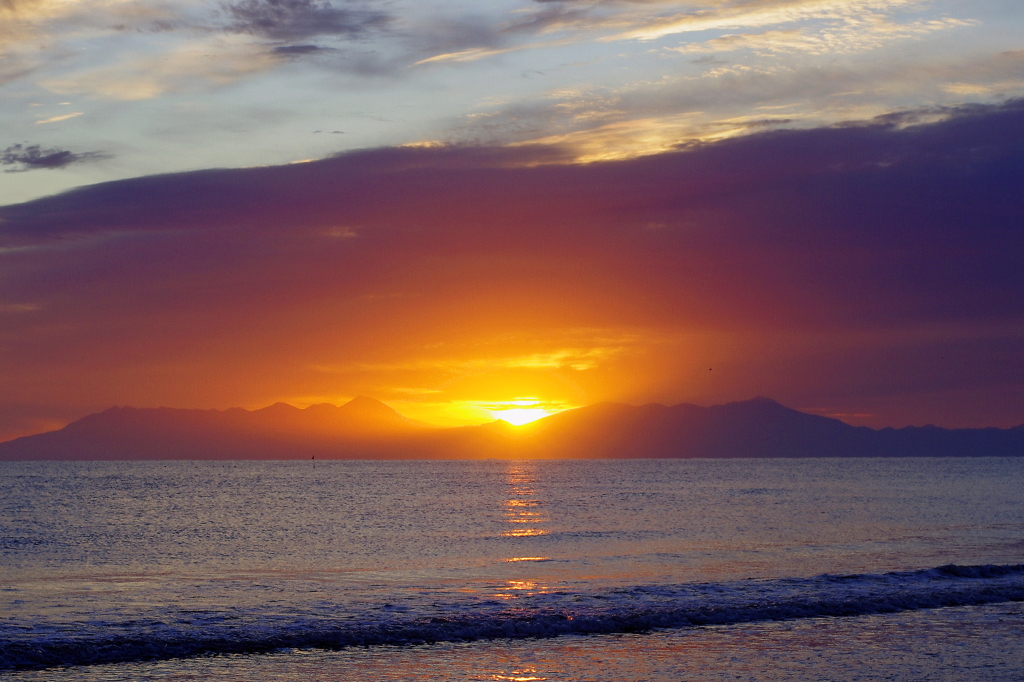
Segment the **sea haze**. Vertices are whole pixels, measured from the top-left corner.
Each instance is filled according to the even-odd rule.
[[[829,646],[835,664],[851,665],[850,675],[872,674],[882,660],[903,680],[956,664],[955,651],[931,660],[923,651],[945,647],[968,620],[992,642],[1013,641],[1020,625],[1012,602],[1024,600],[1022,554],[1024,458],[725,460],[146,462],[12,462],[0,464],[0,674],[13,679],[344,679],[374,669],[380,679],[509,679],[533,666],[535,679],[680,679],[699,640],[710,662],[736,636],[759,641],[799,671],[801,658],[781,654],[837,640],[925,623],[912,637],[904,632],[899,656],[875,640],[871,654],[852,658]],[[617,673],[610,663],[625,650],[645,659]],[[1003,680],[1024,672],[1005,656],[995,669]]]

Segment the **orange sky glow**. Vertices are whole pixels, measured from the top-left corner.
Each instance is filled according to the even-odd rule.
[[[0,208],[0,251],[4,286],[0,301],[0,439],[43,431],[113,405],[253,409],[281,401],[301,407],[371,395],[411,418],[446,427],[504,419],[513,424],[600,401],[710,405],[765,395],[793,408],[875,427],[933,423],[946,427],[1015,425],[1024,422],[1024,289],[1021,285],[1021,207],[1010,187],[1019,183],[1014,159],[1024,158],[1024,104],[960,110],[913,126],[887,120],[840,127],[761,133],[639,158],[582,164],[565,162],[558,147],[475,148],[443,147],[368,150],[303,164],[136,178]]]

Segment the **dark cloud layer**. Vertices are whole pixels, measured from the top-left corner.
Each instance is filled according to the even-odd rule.
[[[308,44],[300,45],[288,45],[275,47],[272,51],[276,54],[290,56],[302,56],[306,55],[334,51],[330,48],[325,48],[320,46]]]
[[[875,425],[933,421],[952,426],[1021,423],[1024,419],[1024,211],[1019,198],[1024,169],[1024,102],[960,109],[939,123],[908,126],[905,115],[868,124],[799,131],[771,131],[646,158],[569,166],[557,147],[372,149],[305,164],[156,176],[93,186],[0,210],[7,303],[33,303],[35,310],[5,316],[4,391],[19,387],[21,403],[43,404],[64,387],[74,384],[78,401],[224,406],[272,393],[328,391],[373,392],[385,379],[317,374],[310,366],[423,366],[429,358],[462,358],[502,338],[502,353],[557,352],[557,334],[591,328],[596,338],[630,330],[639,341],[594,341],[595,345],[646,343],[647,352],[614,367],[596,398],[706,402],[768,394],[791,405],[872,414]]]
[[[59,169],[75,163],[92,161],[110,158],[109,154],[94,152],[75,153],[70,151],[54,148],[42,149],[40,145],[29,145],[17,144],[8,147],[0,152],[0,165],[12,167],[5,170],[5,172],[16,172],[39,169]]]
[[[393,19],[382,11],[360,7],[337,7],[329,2],[317,2],[313,0],[240,0],[242,1],[225,5],[225,9],[234,21],[228,28],[233,31],[258,35],[277,40],[301,40],[319,36],[337,36],[351,39],[360,38],[373,31],[386,27]]]
[[[351,153],[318,162],[280,167],[208,171],[142,178],[86,188],[1,210],[0,240],[9,245],[40,243],[82,234],[176,230],[246,230],[250,233],[302,234],[342,224],[361,226],[361,241],[392,252],[419,248],[419,239],[428,233],[439,248],[501,249],[512,245],[606,255],[628,252],[627,261],[688,259],[699,253],[732,262],[752,257],[761,269],[773,270],[770,254],[784,261],[807,258],[786,277],[820,281],[819,294],[849,295],[851,287],[892,287],[893,295],[870,305],[845,300],[843,311],[863,308],[864,315],[938,314],[986,315],[986,311],[1024,309],[1017,285],[1021,238],[1019,183],[1024,174],[1024,105],[1015,102],[1001,107],[967,108],[939,124],[900,127],[906,117],[894,117],[874,124],[801,131],[777,131],[642,159],[581,166],[558,164],[560,150],[548,148],[484,149],[477,148],[385,149]],[[925,300],[943,291],[930,307]]]

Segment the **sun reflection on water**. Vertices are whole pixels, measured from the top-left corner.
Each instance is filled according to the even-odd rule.
[[[501,533],[502,537],[529,537],[545,535],[549,533],[549,531],[545,529],[529,528],[519,529],[508,530]]]
[[[503,521],[511,526],[500,535],[507,538],[527,538],[546,535],[551,531],[543,526],[549,521],[544,511],[544,502],[536,498],[536,463],[527,461],[509,463],[506,478],[508,489],[508,498],[502,501]],[[522,578],[503,581],[501,585],[496,585],[494,596],[501,599],[512,600],[535,594],[546,594],[551,587],[544,582],[533,579]],[[551,561],[551,557],[538,555],[527,555],[511,556],[504,559],[505,562],[514,564]],[[509,546],[522,550],[527,549],[527,545],[518,543]]]
[[[535,464],[531,462],[510,462],[507,474],[507,481],[509,488],[509,499],[503,500],[504,522],[515,526],[500,533],[504,537],[531,537],[545,535],[551,532],[541,526],[547,519],[540,510],[541,502],[535,498],[536,492],[534,485],[536,481]],[[520,527],[526,524],[530,527]]]
[[[552,587],[546,582],[537,580],[506,580],[493,594],[494,597],[505,600],[513,600],[524,597],[541,594],[548,594],[553,591]]]

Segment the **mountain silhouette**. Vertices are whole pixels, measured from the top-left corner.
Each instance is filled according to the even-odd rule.
[[[415,432],[431,430],[428,426],[407,418],[380,401],[361,396],[341,406],[324,403],[301,409],[282,402],[251,411],[240,408],[221,410],[116,407],[78,419],[60,430],[21,438],[0,444],[0,459],[281,459],[337,456],[337,451],[360,451],[372,456],[376,445],[390,444]]]
[[[472,427],[436,428],[408,419],[378,400],[362,396],[340,406],[325,403],[300,409],[282,402],[260,409],[199,410],[117,407],[81,418],[59,430],[0,443],[0,460],[67,459],[206,459],[411,458],[640,458],[994,456],[1024,456],[1024,425],[1008,429],[943,429],[935,426],[875,429],[851,426],[837,419],[803,413],[762,397],[715,406],[601,403],[559,413],[519,428],[500,421]]]
[[[788,408],[768,398],[760,397],[751,400],[707,407],[685,404],[670,406],[651,404],[638,407],[618,404],[595,405],[552,416],[536,437],[549,447],[558,447],[566,457],[792,457],[1013,456],[1024,455],[1024,426],[1008,429],[942,429],[932,426],[877,430],[849,425],[837,419],[809,414]]]

